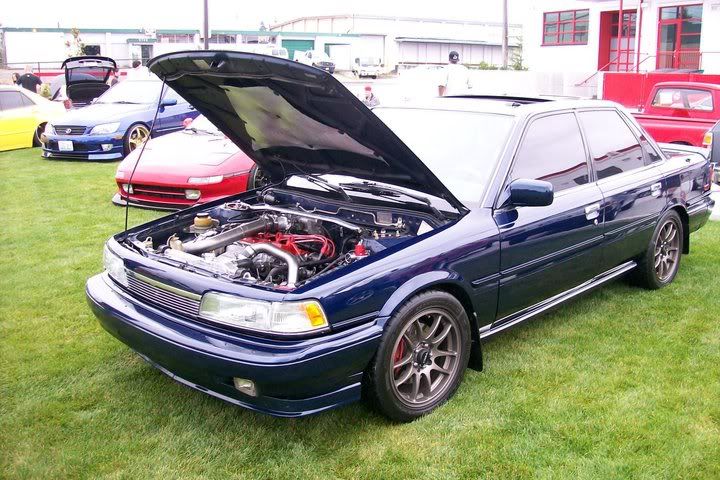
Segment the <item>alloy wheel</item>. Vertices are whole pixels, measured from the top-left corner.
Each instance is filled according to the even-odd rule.
[[[657,277],[662,283],[671,278],[677,268],[680,243],[679,229],[674,221],[668,220],[661,228],[655,243],[654,260],[654,266]]]
[[[414,407],[420,407],[430,403],[442,396],[458,374],[461,343],[458,321],[440,309],[429,309],[419,313],[406,324],[394,345],[391,366],[393,394],[404,404]]]
[[[149,136],[149,130],[145,126],[141,125],[134,125],[128,134],[128,141],[129,151],[132,151],[141,146],[144,142],[148,140]]]

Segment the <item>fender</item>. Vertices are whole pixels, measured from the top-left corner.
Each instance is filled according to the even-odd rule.
[[[429,271],[414,277],[403,284],[393,293],[383,306],[378,315],[380,317],[391,316],[402,304],[405,300],[414,294],[435,284],[449,281],[463,288],[459,276],[450,272],[444,271]]]

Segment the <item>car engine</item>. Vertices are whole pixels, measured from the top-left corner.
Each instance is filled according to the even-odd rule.
[[[287,208],[270,205],[231,202],[207,213],[197,213],[186,226],[149,233],[143,241],[136,239],[134,245],[146,252],[183,265],[233,281],[242,281],[289,289],[295,288],[313,278],[372,255],[425,231],[433,229],[426,221],[414,219],[409,221],[402,216],[389,212],[350,212],[347,216],[357,221],[351,222],[336,214],[308,212],[298,208]]]

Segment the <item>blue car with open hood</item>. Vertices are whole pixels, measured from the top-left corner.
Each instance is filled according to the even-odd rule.
[[[149,138],[181,130],[184,126],[183,121],[199,116],[197,110],[171,89],[165,87],[154,127],[153,120],[158,104],[158,98],[161,94],[162,82],[148,78],[148,80],[125,80],[108,89],[85,107],[70,110],[63,116],[47,124],[41,138],[43,145],[42,156],[51,159],[63,158],[89,160],[108,160],[121,159]]]
[[[258,189],[179,212],[130,229],[109,239],[104,248],[105,272],[87,280],[87,301],[104,328],[174,380],[234,404],[278,416],[303,416],[365,398],[393,420],[408,421],[430,412],[454,395],[467,367],[480,368],[482,340],[627,273],[637,283],[653,290],[670,284],[678,271],[682,253],[689,253],[690,235],[707,221],[713,203],[709,195],[712,167],[702,155],[675,149],[670,157],[616,103],[597,101],[546,101],[518,98],[443,98],[370,110],[328,73],[292,61],[241,52],[195,51],[166,54],[151,61],[149,68],[198,109],[262,168],[271,183]]]

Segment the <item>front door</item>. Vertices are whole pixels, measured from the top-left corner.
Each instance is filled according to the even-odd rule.
[[[496,209],[494,217],[500,231],[501,247],[501,273],[497,314],[498,324],[511,319],[513,315],[546,299],[585,282],[600,272],[600,245],[602,241],[602,193],[592,178],[587,155],[575,114],[568,112],[535,118],[527,128],[506,184],[516,179],[537,179],[551,182],[554,188],[554,202],[546,207],[517,207]]]
[[[677,7],[660,7],[660,18],[658,26],[657,59],[655,68],[662,69],[698,69],[700,65],[700,40],[702,24],[702,4]]]
[[[31,147],[35,128],[34,104],[24,94],[18,91],[10,90],[5,91],[0,91],[0,150]]]

